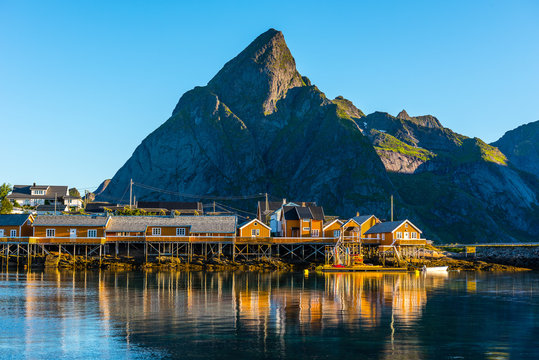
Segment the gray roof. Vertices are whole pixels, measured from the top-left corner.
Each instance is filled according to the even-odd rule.
[[[3,214],[1,215],[0,216],[0,226],[21,226],[27,221],[30,216],[30,214]]]
[[[353,220],[358,224],[361,225],[373,216],[375,215],[363,215],[361,216],[355,216],[348,221]]]
[[[100,226],[105,226],[109,218],[104,216],[100,216],[92,215],[94,216],[80,215],[39,215],[35,217],[34,226]]]
[[[283,206],[284,218],[287,220],[312,219],[317,220],[324,220],[324,214],[323,210],[321,206],[310,205],[308,206]]]
[[[173,217],[151,216],[113,216],[107,230],[109,232],[140,232],[145,231],[147,226],[178,227],[189,227],[191,233],[235,233],[236,229],[236,216],[181,216]]]
[[[110,221],[107,227],[106,232],[143,232],[147,229],[148,223],[152,221],[148,219],[150,217],[136,216],[113,216]]]
[[[402,221],[384,222],[375,225],[365,232],[365,234],[386,233],[390,233],[406,222],[410,224],[415,228],[421,233],[421,232],[417,227],[407,220],[400,220]]]

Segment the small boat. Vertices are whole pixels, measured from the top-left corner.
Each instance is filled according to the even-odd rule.
[[[447,272],[448,270],[448,266],[432,267],[428,267],[424,266],[422,270],[428,273],[435,272]]]

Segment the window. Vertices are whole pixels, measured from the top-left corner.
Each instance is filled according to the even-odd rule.
[[[401,239],[402,237],[402,232],[398,232],[397,231],[396,236],[397,239]]]
[[[309,227],[303,227],[303,231],[308,231],[306,232],[310,231],[310,228]]]
[[[161,234],[161,228],[153,228],[152,231],[152,235],[155,236],[160,236]]]
[[[16,237],[17,235],[17,230],[11,230],[10,233],[10,237]]]
[[[260,234],[260,230],[258,229],[252,229],[251,234],[252,237],[259,236]]]
[[[93,238],[97,237],[97,230],[95,229],[90,229],[92,230],[88,230],[87,236],[89,237],[87,238]]]
[[[385,240],[385,233],[382,233],[382,237],[381,235],[382,240]]]
[[[340,235],[340,230],[334,230],[333,232],[333,236],[335,237],[339,237]]]
[[[186,232],[185,230],[187,229],[184,228],[176,228],[176,236],[185,236]]]
[[[317,229],[313,229],[311,232],[311,236],[314,237],[319,237],[319,230]]]
[[[55,237],[55,229],[46,229],[46,237]]]
[[[0,229],[0,237],[4,237],[4,230],[2,229]]]
[[[417,233],[415,232],[411,232],[411,238],[413,239],[417,239]]]

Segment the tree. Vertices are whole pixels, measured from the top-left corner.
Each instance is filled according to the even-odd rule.
[[[69,195],[73,197],[80,198],[81,196],[80,197],[80,192],[75,188],[70,188],[69,191]]]
[[[6,183],[3,183],[0,187],[0,214],[9,214],[13,211],[13,206],[10,201],[6,198],[8,194],[12,191],[12,189],[10,185]]]

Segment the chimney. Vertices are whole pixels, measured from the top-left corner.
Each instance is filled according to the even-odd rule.
[[[305,202],[303,202],[301,203],[302,207],[305,207],[306,206]]]
[[[360,216],[359,210],[356,214],[356,216]]]
[[[36,185],[35,181],[33,184],[33,187],[37,186]]]
[[[283,201],[283,205],[285,205],[287,203],[286,198],[283,198],[282,201]]]

